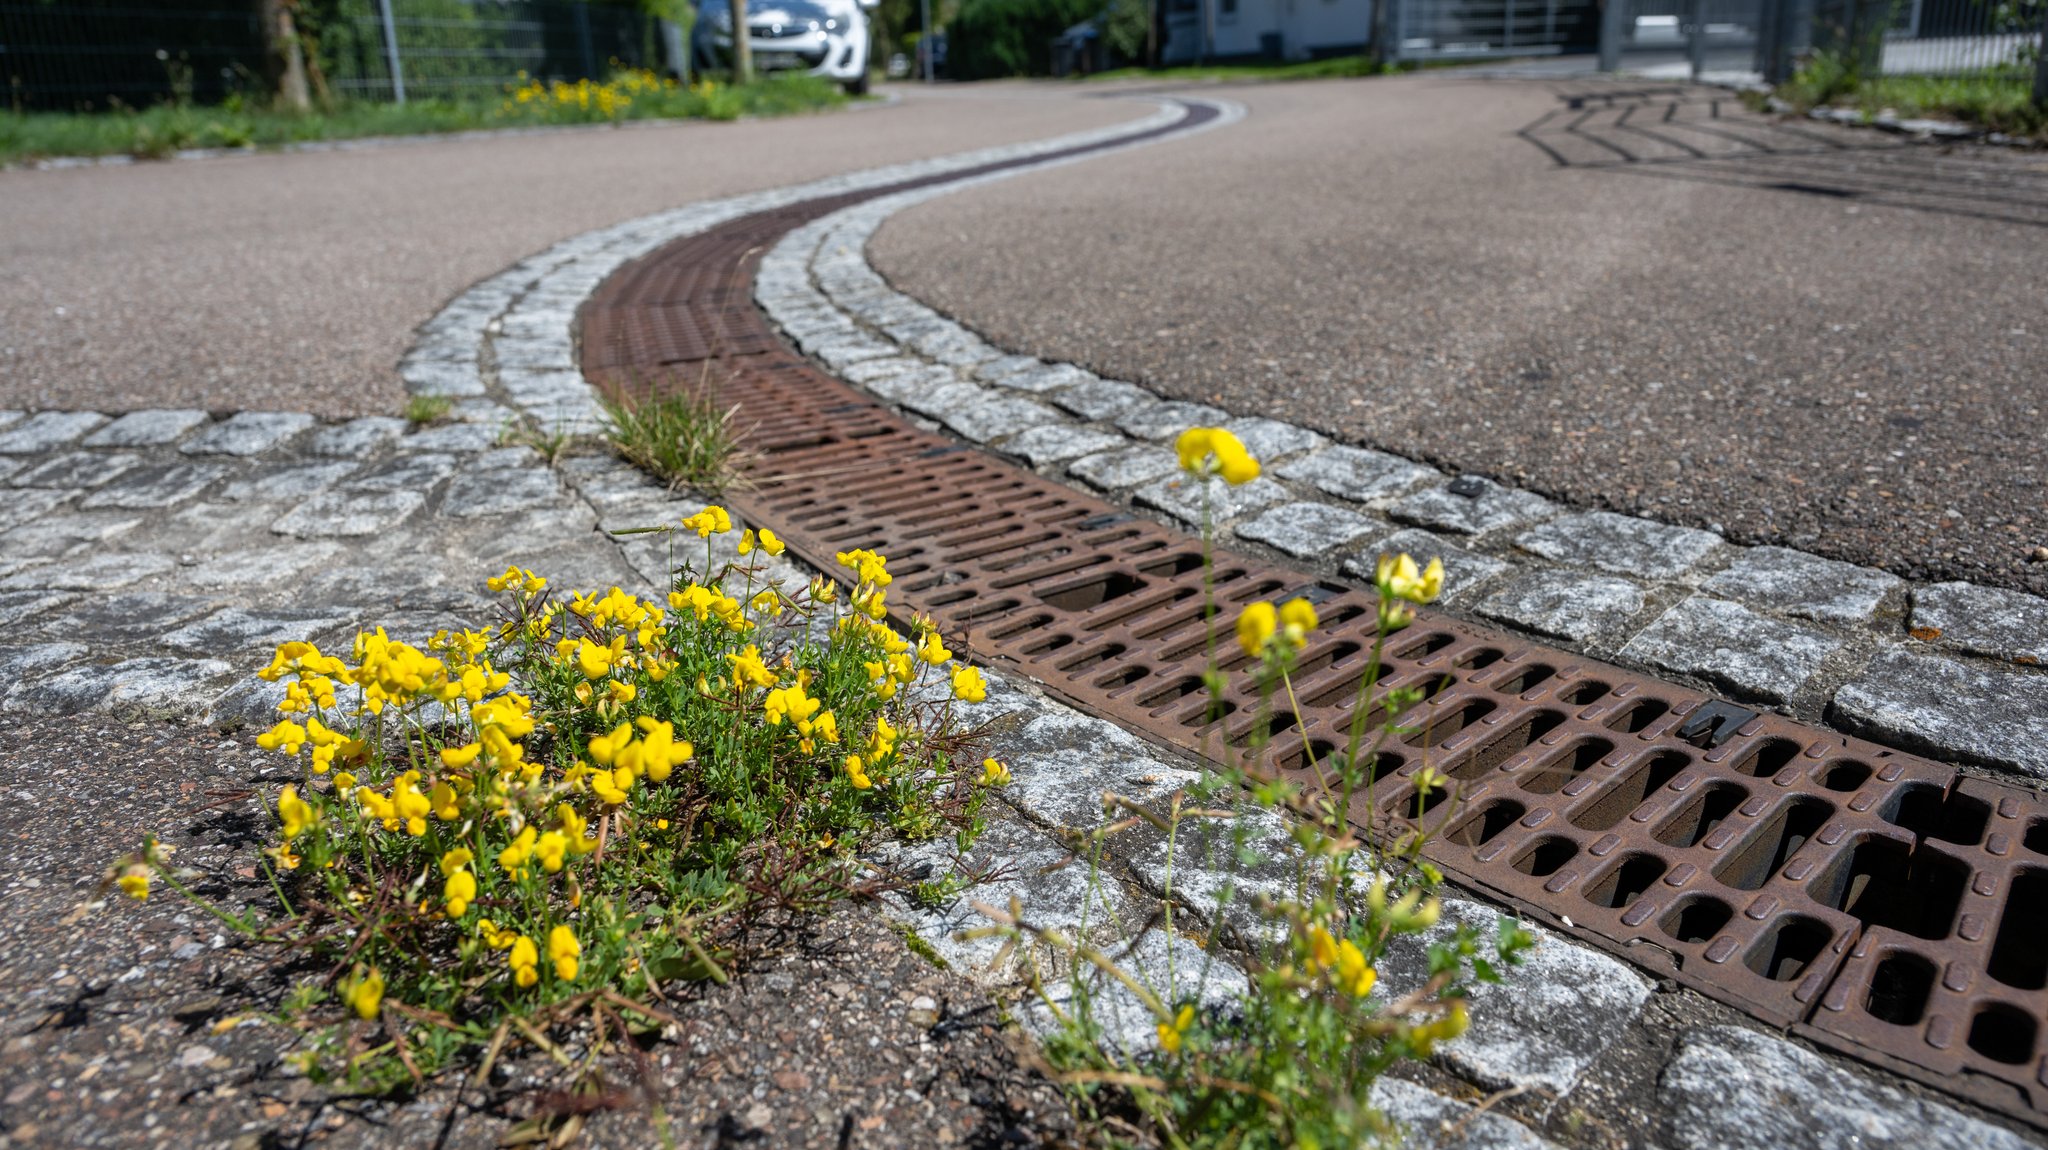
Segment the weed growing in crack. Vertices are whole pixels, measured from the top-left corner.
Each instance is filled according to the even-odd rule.
[[[1426,696],[1421,688],[1379,686],[1385,641],[1441,590],[1442,565],[1383,556],[1376,577],[1379,602],[1375,641],[1361,675],[1346,746],[1321,753],[1304,742],[1298,763],[1279,770],[1271,756],[1274,728],[1304,730],[1292,678],[1297,660],[1320,625],[1314,605],[1302,599],[1247,604],[1236,619],[1231,671],[1221,656],[1213,581],[1207,580],[1209,730],[1220,731],[1230,674],[1251,675],[1259,703],[1246,737],[1204,753],[1219,766],[1157,809],[1115,794],[1104,795],[1105,823],[1076,836],[1097,888],[1108,839],[1145,828],[1164,838],[1163,891],[1150,921],[1167,935],[1166,962],[1142,964],[1091,945],[1086,927],[1070,931],[1034,922],[1026,906],[976,907],[993,923],[966,936],[997,938],[1023,958],[1037,1004],[1055,1021],[1045,1047],[1050,1067],[1106,1142],[1196,1147],[1351,1147],[1398,1134],[1369,1101],[1373,1081],[1401,1059],[1422,1058],[1466,1030],[1470,983],[1497,981],[1534,941],[1516,922],[1504,919],[1490,937],[1468,926],[1439,929],[1441,876],[1420,853],[1457,804],[1447,803],[1438,822],[1372,839],[1353,830],[1353,809],[1373,810],[1378,758],[1387,739],[1414,733],[1394,721]],[[1178,439],[1179,460],[1193,483],[1242,485],[1259,476],[1259,465],[1234,435],[1221,429],[1192,429]],[[1252,828],[1260,815],[1284,815],[1291,843],[1291,877],[1239,905],[1236,894],[1251,866],[1266,862]],[[1427,952],[1427,977],[1392,994],[1379,985],[1379,970],[1391,946],[1427,932],[1409,945]],[[1226,1003],[1213,994],[1216,954],[1228,944],[1254,953],[1247,991]],[[1133,999],[1153,1021],[1149,1044],[1109,1030],[1097,1008],[1104,993]],[[1212,901],[1194,905],[1176,886],[1176,863],[1185,871],[1191,849],[1206,872],[1223,876]],[[1404,780],[1421,801],[1452,783],[1427,765]],[[1201,962],[1175,963],[1175,936],[1201,947]],[[1213,533],[1205,500],[1204,565],[1213,574]],[[1039,962],[1048,953],[1055,976],[1049,989]]]
[[[474,630],[442,631],[418,648],[376,630],[359,634],[345,659],[301,641],[282,644],[260,677],[282,687],[281,718],[257,742],[303,768],[300,779],[260,797],[277,821],[264,866],[277,897],[274,909],[239,914],[208,903],[155,839],[111,869],[111,881],[136,900],[167,885],[250,941],[310,960],[315,970],[270,1018],[298,1031],[293,1061],[312,1078],[375,1092],[417,1082],[460,1059],[480,1060],[479,1082],[509,1044],[539,1048],[592,1086],[595,1057],[618,1039],[670,1020],[662,988],[686,980],[724,980],[747,956],[748,928],[769,916],[808,911],[886,885],[855,852],[881,836],[970,835],[998,769],[972,754],[958,704],[981,698],[977,677],[956,665],[933,625],[919,618],[905,635],[885,623],[886,558],[861,550],[838,557],[854,574],[849,590],[825,578],[786,588],[759,561],[784,549],[770,530],[743,532],[737,562],[713,563],[711,538],[734,530],[723,508],[708,507],[668,529],[673,583],[660,602],[620,591],[557,596],[545,578],[515,566],[487,583],[504,598],[501,617]],[[692,550],[703,539],[702,562],[674,563],[675,539]]]
[[[409,397],[402,410],[403,417],[412,424],[422,426],[433,424],[446,418],[453,409],[453,400],[448,396],[415,394]]]
[[[615,451],[623,458],[676,487],[686,486],[715,492],[724,490],[736,482],[740,453],[736,425],[737,405],[722,408],[712,399],[688,393],[655,397],[635,406],[608,400],[605,407],[611,423],[608,437]]]

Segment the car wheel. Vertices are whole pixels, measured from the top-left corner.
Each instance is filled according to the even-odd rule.
[[[869,77],[867,71],[863,70],[857,78],[842,82],[843,91],[848,95],[857,97],[866,95],[869,90]]]

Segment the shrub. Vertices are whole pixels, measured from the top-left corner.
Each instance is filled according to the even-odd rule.
[[[947,27],[947,63],[950,74],[959,80],[1049,74],[1051,66],[1050,42],[1068,28],[1095,15],[1101,6],[1100,0],[965,0],[956,18]]]

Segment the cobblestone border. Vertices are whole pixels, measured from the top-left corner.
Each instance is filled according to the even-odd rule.
[[[960,182],[867,201],[796,229],[763,260],[755,298],[791,340],[842,378],[953,434],[1187,528],[1199,522],[1199,493],[1181,486],[1168,441],[1183,427],[1210,422],[1230,427],[1268,464],[1265,478],[1229,493],[1220,533],[1230,543],[1332,576],[1361,578],[1383,549],[1444,556],[1453,589],[1447,609],[1731,698],[1948,760],[2048,779],[2048,599],[1960,582],[1911,584],[1890,574],[1776,546],[1741,547],[1710,532],[1609,512],[1580,512],[1476,475],[1448,476],[1427,465],[1361,446],[1335,443],[1307,428],[1165,398],[1131,383],[1101,378],[1078,366],[1009,353],[888,285],[865,259],[867,240],[894,213],[968,185]]]
[[[35,621],[48,640],[0,650],[8,708],[129,710],[219,723],[267,717],[270,700],[224,659],[288,637],[379,621],[426,632],[475,605],[476,581],[508,561],[549,568],[567,585],[658,584],[666,557],[656,542],[623,543],[602,530],[665,521],[677,496],[609,457],[570,457],[552,467],[531,447],[503,446],[506,425],[579,433],[600,428],[603,416],[574,368],[573,319],[577,303],[620,263],[688,232],[780,203],[1074,145],[1074,136],[703,204],[574,239],[476,286],[425,326],[403,369],[413,393],[450,396],[462,423],[421,430],[387,418],[326,425],[303,413],[244,413],[216,423],[202,412],[0,414],[0,481],[21,492],[0,517],[0,622]],[[1654,1142],[1683,1150],[1794,1145],[2024,1147],[2024,1138],[1749,1026],[1731,1012],[1561,937],[1546,935],[1532,963],[1506,988],[1481,990],[1472,1033],[1445,1048],[1419,1081],[1385,1080],[1376,1098],[1425,1147],[1544,1147],[1538,1128],[1579,1146]],[[1117,840],[1099,886],[1068,865],[1061,830],[1095,825],[1104,790],[1155,804],[1194,777],[1193,766],[999,675],[990,675],[990,714],[1003,713],[992,748],[1016,777],[970,858],[1008,876],[970,896],[997,903],[1016,893],[1040,920],[1069,926],[1087,918],[1100,941],[1126,944],[1141,970],[1204,959],[1188,941],[1139,931],[1163,892],[1163,844],[1138,834]],[[885,331],[820,311],[808,317],[821,357],[845,367],[897,358],[898,339],[915,341],[929,369],[989,368],[965,330],[927,311],[907,310]],[[955,934],[972,919],[964,898],[942,909],[896,904],[897,917],[951,963],[997,986],[1008,976]],[[1003,392],[973,386],[975,401],[1036,393],[1063,404],[1114,402],[1130,387],[1013,359],[1019,371]],[[1173,883],[1196,916],[1229,877],[1204,865],[1183,853]],[[1270,882],[1292,848],[1277,821],[1255,836],[1265,860],[1238,883]],[[1422,976],[1419,949],[1388,963],[1385,984],[1396,989]],[[1207,998],[1219,1002],[1244,976],[1228,956],[1211,977]],[[1239,423],[1256,450],[1279,459],[1281,431]],[[1147,1021],[1110,997],[1130,1042],[1149,1041]],[[1450,918],[1484,921],[1496,913],[1479,902],[1453,900]],[[1169,108],[1094,139],[1150,129],[1179,115]],[[1113,434],[1046,418],[1047,437]],[[900,851],[899,863],[953,864],[929,849]],[[1152,398],[1155,423],[1182,418]],[[1478,1104],[1486,1090],[1512,1093],[1489,1109]],[[1141,459],[1152,444],[1133,442],[1117,449]],[[809,270],[783,264],[776,271],[808,282]]]

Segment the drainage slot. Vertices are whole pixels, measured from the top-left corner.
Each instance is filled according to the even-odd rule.
[[[1019,600],[1006,598],[992,600],[984,604],[980,604],[956,614],[954,620],[956,626],[965,627],[981,619],[1005,614],[1022,605]]]
[[[1510,799],[1494,799],[1464,819],[1445,836],[1452,843],[1474,849],[1490,841],[1521,819],[1527,812],[1525,805]]]
[[[1686,899],[1665,913],[1658,925],[1664,933],[1678,942],[1692,944],[1706,943],[1720,933],[1733,916],[1733,911],[1729,904],[1712,896],[1696,895]]]
[[[1606,696],[1611,689],[1608,684],[1595,680],[1582,680],[1559,689],[1556,699],[1569,705],[1584,706]]]
[[[1979,844],[1992,813],[1988,803],[1959,792],[1944,793],[1940,787],[1925,782],[1901,787],[1880,813],[1880,817],[1921,837],[1970,846]]]
[[[1809,884],[1809,893],[1816,901],[1854,916],[1869,926],[1885,926],[1931,941],[1949,937],[1961,901],[1969,869],[1963,862],[1924,848],[1917,851],[1897,840],[1865,834]]]
[[[1113,690],[1128,686],[1145,678],[1151,673],[1150,668],[1140,665],[1129,665],[1094,680],[1092,685],[1105,690]]]
[[[1774,738],[1762,741],[1732,768],[1736,773],[1762,778],[1773,776],[1800,753],[1802,747],[1792,739]]]
[[[1585,891],[1585,898],[1593,904],[1613,909],[1625,909],[1650,888],[1668,869],[1663,862],[1648,854],[1634,854],[1626,857],[1617,865],[1610,868]]]
[[[1546,711],[1534,713],[1508,731],[1496,737],[1464,762],[1453,768],[1450,773],[1453,777],[1463,780],[1476,779],[1548,734],[1565,720],[1562,714]]]
[[[1831,930],[1819,920],[1804,915],[1790,914],[1779,917],[1764,936],[1758,939],[1745,956],[1745,965],[1758,976],[1778,982],[1796,981],[1821,953],[1833,936]]]
[[[1751,833],[1746,842],[1714,872],[1714,877],[1723,884],[1739,890],[1758,890],[1834,813],[1833,806],[1817,798],[1801,797],[1783,805],[1769,821]]]
[[[2035,854],[2048,855],[2048,818],[2036,818],[2030,822],[2021,842],[2025,849]]]
[[[1184,676],[1161,688],[1138,698],[1138,704],[1143,707],[1155,708],[1187,697],[1205,690],[1201,676]]]
[[[1854,760],[1840,760],[1828,764],[1818,775],[1821,785],[1830,790],[1841,792],[1850,792],[1858,789],[1874,774],[1870,765]]]
[[[1586,830],[1601,831],[1615,826],[1649,797],[1690,766],[1691,759],[1681,752],[1664,751],[1639,764],[1620,780],[1599,792],[1595,799],[1572,814],[1569,819],[1574,825]]]
[[[1656,699],[1642,699],[1614,715],[1606,723],[1607,728],[1617,732],[1635,734],[1644,730],[1669,710],[1668,704]]]
[[[1733,783],[1715,782],[1657,829],[1654,837],[1664,845],[1683,848],[1693,846],[1718,826],[1748,799],[1749,791]]]
[[[1937,972],[1934,964],[1923,956],[1905,952],[1894,952],[1887,955],[1873,971],[1864,1005],[1865,1012],[1881,1021],[1900,1026],[1916,1025],[1924,1018]]]
[[[1027,657],[1039,657],[1061,649],[1076,641],[1073,637],[1064,633],[1055,632],[1043,639],[1021,649],[1021,654]]]
[[[1087,649],[1063,662],[1056,663],[1055,667],[1059,670],[1070,673],[1076,673],[1112,660],[1124,654],[1127,649],[1123,644],[1113,642]],[[1027,654],[1035,653],[1027,650]]]
[[[1554,794],[1614,751],[1613,743],[1604,739],[1584,739],[1577,742],[1561,754],[1518,775],[1515,780],[1519,788],[1534,794]]]
[[[1578,848],[1572,841],[1561,836],[1550,836],[1540,840],[1524,850],[1514,858],[1511,864],[1517,872],[1534,877],[1545,877],[1556,872],[1578,853]]]
[[[1113,571],[1048,592],[1039,592],[1038,597],[1048,605],[1064,611],[1082,612],[1142,590],[1148,585],[1145,580],[1129,573]]]
[[[1550,666],[1539,663],[1526,665],[1517,673],[1494,685],[1492,689],[1506,694],[1519,695],[1554,676],[1555,670]]]
[[[1436,653],[1455,643],[1455,637],[1449,633],[1437,632],[1424,635],[1420,639],[1392,652],[1388,657],[1395,660],[1420,659]]]
[[[1299,662],[1292,674],[1295,682],[1304,681],[1310,675],[1358,653],[1363,649],[1362,644],[1347,640],[1333,644],[1326,650],[1317,653]],[[1357,682],[1347,684],[1350,690],[1356,692]],[[1362,679],[1363,675],[1362,669],[1358,677]]]
[[[1488,666],[1499,660],[1503,655],[1502,651],[1492,648],[1479,648],[1468,652],[1452,661],[1451,668],[1463,670],[1477,670]]]
[[[1972,1050],[1994,1061],[2016,1065],[2030,1061],[2035,1041],[2037,1024],[2029,1014],[2002,1003],[1990,1003],[1981,1008],[1973,1020],[1968,1038],[1968,1044]]]
[[[2048,985],[2048,871],[2028,868],[2015,876],[2010,884],[1985,972],[1999,982],[2019,989],[2038,990]]]
[[[1425,725],[1405,740],[1408,745],[1427,748],[1435,747],[1444,740],[1494,710],[1496,705],[1487,699],[1472,699],[1450,713],[1433,712]]]
[[[1137,568],[1140,574],[1168,579],[1199,570],[1202,566],[1202,555],[1198,552],[1184,552],[1142,564]]]
[[[1039,613],[1012,620],[990,628],[987,634],[991,640],[1000,641],[1051,625],[1055,620],[1051,614]]]

